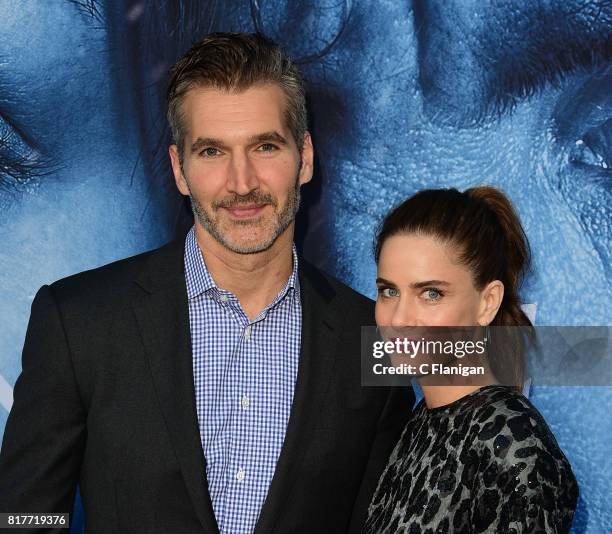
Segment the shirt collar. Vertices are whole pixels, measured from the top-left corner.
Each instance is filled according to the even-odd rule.
[[[194,298],[211,289],[217,289],[212,277],[207,269],[195,237],[195,228],[192,226],[186,237],[184,261],[185,265],[185,274],[187,289],[187,295],[189,300]]]
[[[191,300],[206,292],[214,290],[217,292],[222,291],[216,285],[210,273],[207,268],[196,239],[195,234],[195,228],[193,225],[186,237],[184,258],[187,293],[188,299]],[[298,260],[297,249],[293,242],[292,247],[293,268],[292,272],[287,282],[270,307],[283,298],[290,290],[299,295],[299,291],[294,291],[299,288],[298,269]]]

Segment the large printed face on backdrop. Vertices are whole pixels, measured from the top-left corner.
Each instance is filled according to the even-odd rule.
[[[310,220],[326,216],[326,227],[314,229],[306,240],[307,252],[358,290],[374,297],[375,267],[372,254],[372,238],[380,217],[401,200],[422,188],[455,187],[461,190],[477,184],[489,184],[507,191],[517,208],[533,248],[534,270],[523,292],[525,301],[536,304],[536,321],[541,324],[606,324],[610,322],[611,203],[612,71],[605,53],[612,13],[610,2],[566,1],[555,2],[466,0],[407,2],[378,2],[375,9],[356,2],[329,1],[326,9],[309,10],[304,2],[274,13],[261,4],[260,27],[299,57],[312,55],[326,43],[333,43],[322,56],[301,65],[308,80],[313,137],[323,178],[320,206]],[[327,248],[320,250],[320,236],[327,237]],[[300,26],[300,11],[308,13]],[[288,30],[286,21],[297,21]]]
[[[512,199],[523,222],[533,250],[534,270],[522,292],[523,299],[536,305],[536,324],[567,325],[610,324],[612,269],[609,264],[612,245],[611,210],[612,73],[610,65],[612,6],[608,1],[540,0],[427,0],[366,3],[333,0],[318,2],[316,11],[305,0],[288,3],[285,9],[270,9],[270,2],[261,2],[259,26],[297,56],[307,57],[302,69],[307,78],[313,137],[321,180],[320,199],[308,217],[311,223],[305,242],[306,254],[360,291],[375,297],[376,270],[372,252],[374,231],[384,214],[406,197],[423,188],[455,187],[461,190],[481,183],[502,188]],[[609,532],[612,518],[605,512],[610,474],[600,443],[610,439],[610,428],[602,428],[610,401],[610,388],[534,388],[532,399],[545,415],[581,482],[581,498],[574,522],[580,532]]]
[[[87,7],[89,2],[56,1],[42,4],[33,0],[20,2],[1,2],[0,9],[0,284],[0,317],[0,433],[6,420],[10,389],[20,370],[20,355],[32,299],[39,286],[70,274],[151,248],[167,238],[168,230],[168,208],[164,195],[175,190],[169,176],[167,189],[147,179],[139,161],[138,118],[132,96],[132,83],[121,60],[122,45],[101,13]]]

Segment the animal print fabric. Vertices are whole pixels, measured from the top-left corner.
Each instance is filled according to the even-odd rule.
[[[578,486],[570,465],[538,410],[519,391],[503,386],[486,386],[444,407],[428,409],[422,400],[404,430],[380,479],[368,512],[363,534],[403,533],[414,534],[470,533],[566,533],[570,529],[578,495]]]

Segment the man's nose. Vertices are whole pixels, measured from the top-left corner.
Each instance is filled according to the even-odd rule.
[[[255,168],[247,154],[243,153],[232,154],[230,162],[227,180],[227,185],[228,191],[240,195],[245,195],[259,187],[259,182]]]

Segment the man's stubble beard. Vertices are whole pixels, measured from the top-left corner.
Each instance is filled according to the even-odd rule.
[[[191,193],[189,197],[194,215],[202,227],[218,242],[227,249],[237,254],[252,254],[262,252],[269,249],[274,243],[287,229],[295,219],[300,203],[300,195],[299,172],[295,180],[295,185],[288,195],[287,201],[281,212],[276,214],[272,221],[273,226],[269,236],[265,241],[242,246],[237,243],[232,243],[223,232],[219,224],[196,198]],[[233,199],[213,203],[213,209],[217,210],[242,204],[259,203],[269,204],[275,209],[278,205],[278,201],[269,194],[263,194],[253,190],[245,196],[234,195]],[[247,220],[243,221],[239,220],[230,222],[230,224],[238,226],[251,226],[255,228],[261,223],[261,219],[253,221]]]

